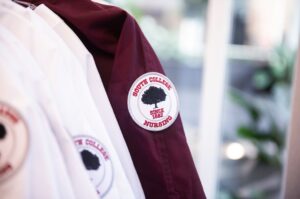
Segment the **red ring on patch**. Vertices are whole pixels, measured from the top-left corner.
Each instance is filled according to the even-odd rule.
[[[5,103],[0,102],[0,120],[1,128],[0,151],[0,183],[4,181],[11,176],[16,173],[23,163],[26,158],[28,152],[29,144],[29,132],[25,121],[19,112],[11,106]]]

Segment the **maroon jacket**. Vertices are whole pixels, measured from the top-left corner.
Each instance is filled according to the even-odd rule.
[[[137,78],[147,72],[158,72],[164,74],[162,67],[153,50],[141,31],[135,20],[126,12],[117,7],[97,4],[89,0],[26,0],[37,5],[43,3],[65,20],[82,41],[94,57],[98,69],[119,124],[128,147],[143,188],[147,199],[201,199],[205,198],[202,186],[200,181],[190,152],[187,144],[180,116],[176,120],[171,126],[164,130],[154,133],[140,127],[132,120],[127,107],[127,98],[130,87]]]

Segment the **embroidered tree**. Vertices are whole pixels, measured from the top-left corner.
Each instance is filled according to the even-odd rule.
[[[81,152],[81,156],[84,164],[87,170],[97,170],[101,165],[97,156],[93,154],[89,151],[88,150],[84,150]]]
[[[163,89],[162,88],[158,88],[153,86],[150,86],[149,89],[144,92],[141,99],[144,104],[150,105],[155,104],[155,108],[158,108],[157,104],[163,101],[165,101],[166,97],[166,95]]]
[[[6,135],[6,131],[5,127],[1,124],[0,125],[0,139],[4,139]]]

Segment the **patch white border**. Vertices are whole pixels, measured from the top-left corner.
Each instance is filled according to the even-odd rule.
[[[178,94],[176,89],[174,85],[170,79],[164,75],[160,73],[156,72],[148,72],[138,77],[132,84],[129,90],[127,100],[127,107],[129,111],[129,113],[134,122],[139,126],[144,129],[154,132],[158,132],[166,129],[170,127],[176,120],[179,114],[180,106]],[[175,95],[177,104],[176,113],[173,118],[171,122],[170,122],[164,126],[160,127],[156,127],[156,128],[144,126],[144,125],[139,123],[139,121],[135,116],[135,115],[131,109],[130,100],[132,98],[131,93],[132,95],[135,86],[134,85],[138,83],[141,79],[143,79],[148,76],[152,76],[151,75],[159,76],[160,77],[168,81],[168,82],[171,86]]]
[[[107,187],[107,188],[108,189],[103,192],[101,189],[101,185],[96,186],[95,184],[95,189],[96,189],[98,193],[98,190],[100,194],[99,194],[101,198],[104,198],[109,192],[112,189],[114,180],[114,169],[112,159],[110,154],[105,145],[96,138],[92,136],[88,135],[75,135],[77,136],[72,136],[73,141],[77,151],[78,151],[78,152],[80,156],[80,153],[78,150],[77,146],[75,142],[76,139],[90,139],[94,140],[98,143],[102,145],[100,146],[103,147],[108,154],[110,159],[111,175],[111,179]],[[85,165],[83,165],[85,170],[88,172],[88,171],[85,167]]]

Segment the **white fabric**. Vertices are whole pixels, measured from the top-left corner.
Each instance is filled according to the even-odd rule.
[[[74,144],[72,139],[64,129],[62,122],[54,104],[44,75],[33,59],[31,55],[8,31],[1,27],[1,35],[6,38],[2,40],[3,44],[12,49],[19,49],[15,52],[9,51],[1,51],[1,55],[13,56],[13,60],[18,63],[14,64],[15,67],[9,68],[17,74],[18,70],[21,74],[19,78],[23,81],[23,85],[27,90],[27,94],[32,96],[41,107],[45,113],[53,131],[62,153],[73,188],[76,198],[97,198],[97,195],[91,183],[76,149],[75,150]]]
[[[89,88],[95,103],[102,119],[109,133],[108,133],[115,148],[118,154],[132,188],[134,189],[135,197],[141,199],[145,198],[144,193],[139,180],[130,155],[126,144],[116,119],[102,82],[101,78],[98,72],[93,58],[84,45],[72,30],[53,12],[48,8],[45,5],[41,4],[34,11],[47,22],[52,29],[56,31],[56,32],[64,41],[80,63],[85,73]]]
[[[24,65],[18,62],[16,58],[22,52],[17,48],[12,48],[13,41],[9,38],[9,34],[0,29],[0,101],[10,105],[21,114],[28,128],[29,136],[29,149],[24,163],[19,170],[11,176],[0,183],[0,188],[1,198],[18,199],[22,198],[27,199],[41,199],[39,198],[51,199],[76,198],[73,192],[70,180],[58,145],[49,125],[46,117],[40,107],[28,95],[28,90],[23,85],[27,83],[22,79],[22,70],[13,70]],[[16,150],[19,146],[14,146]]]
[[[87,83],[83,74],[82,68],[60,38],[51,30],[47,24],[43,21],[29,9],[24,9],[17,5],[9,4],[9,8],[1,10],[6,12],[6,17],[2,17],[0,23],[12,32],[32,54],[35,59],[45,74],[49,82],[51,90],[55,98],[55,102],[62,117],[63,122],[67,130],[72,136],[85,135],[91,136],[102,142],[108,150],[113,165],[114,173],[114,179],[110,190],[105,196],[105,198],[123,198],[124,194],[128,198],[134,198],[133,192],[130,186],[116,152],[108,136],[103,122],[99,116],[95,105],[90,95]],[[15,14],[17,12],[19,16]]]

